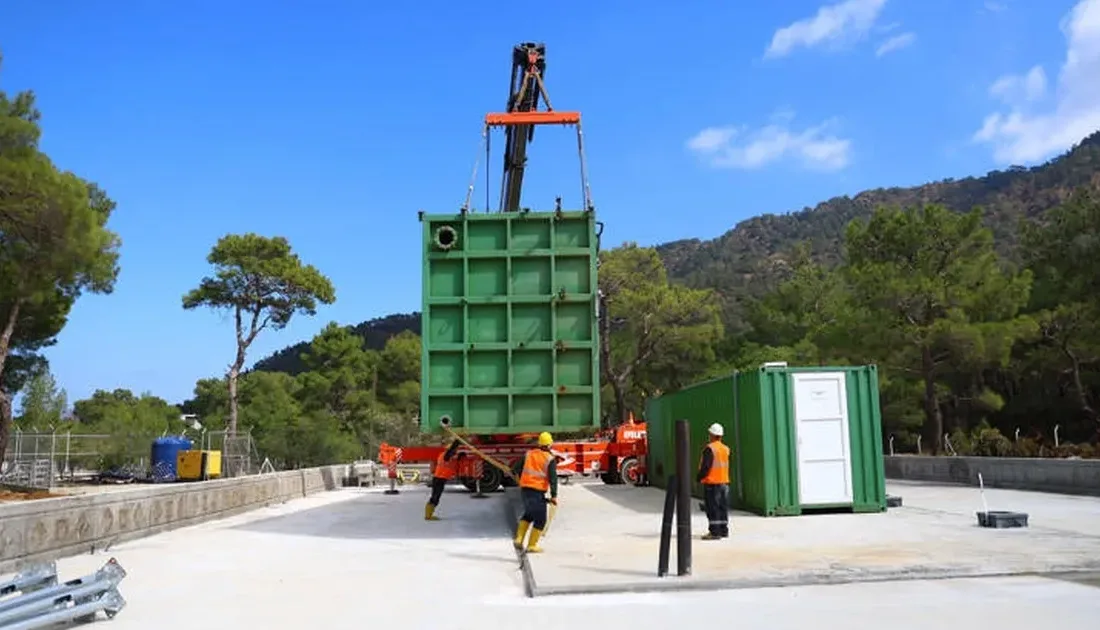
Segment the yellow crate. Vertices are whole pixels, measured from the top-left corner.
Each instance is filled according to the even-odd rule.
[[[187,450],[177,452],[177,479],[187,481],[218,478],[221,473],[221,451],[213,450]]]

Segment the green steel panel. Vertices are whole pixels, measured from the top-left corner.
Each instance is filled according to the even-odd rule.
[[[675,421],[681,419],[689,420],[691,467],[693,472],[697,469],[702,450],[708,439],[708,427],[716,422],[724,427],[725,442],[732,450],[731,495],[735,500],[738,484],[738,448],[734,413],[736,373],[690,386],[677,391],[651,399],[647,405],[647,468],[652,484],[662,488],[666,485],[668,476],[675,473]],[[692,477],[692,496],[702,497],[702,487]]]
[[[804,367],[764,368],[740,374],[738,386],[738,418],[743,453],[744,508],[763,515],[796,515],[803,511],[799,498],[794,400],[791,374],[798,373],[845,372],[849,425],[853,502],[842,506],[858,512],[885,511],[885,481],[877,369],[872,365],[848,367]]]
[[[421,429],[426,432],[439,430],[441,417],[450,416],[453,427],[465,433],[502,434],[599,427],[599,386],[596,260],[598,253],[595,216],[589,212],[519,212],[509,213],[422,215],[422,362]]]
[[[797,466],[790,376],[786,373],[769,367],[740,373],[737,384],[739,439],[741,455],[742,493],[736,505],[741,508],[764,516],[795,515],[802,513],[798,498]]]

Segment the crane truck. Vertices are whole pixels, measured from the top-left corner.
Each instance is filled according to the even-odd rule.
[[[486,493],[516,483],[526,451],[534,446],[539,431],[555,433],[554,451],[560,476],[599,476],[605,483],[645,485],[646,424],[629,417],[614,428],[601,428],[599,398],[600,312],[597,277],[599,239],[603,225],[596,221],[588,180],[580,112],[553,110],[545,84],[546,48],[543,43],[523,42],[513,48],[510,90],[505,112],[486,114],[483,129],[488,154],[493,129],[503,129],[505,137],[499,211],[471,209],[473,182],[458,214],[421,214],[423,258],[422,361],[420,429],[423,433],[451,432],[462,437],[457,479],[471,492]],[[564,125],[576,128],[583,206],[579,211],[564,210],[559,196],[553,211],[533,212],[521,205],[523,182],[536,126]],[[434,464],[446,446],[398,446],[382,444],[380,462],[394,471],[398,464]],[[486,457],[512,471],[512,476],[486,461]],[[593,436],[574,439],[558,438],[587,432]]]

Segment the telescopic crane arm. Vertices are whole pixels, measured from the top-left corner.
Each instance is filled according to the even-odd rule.
[[[543,79],[546,66],[544,44],[527,42],[515,46],[513,50],[511,83],[507,109],[506,113],[492,113],[485,116],[486,127],[504,127],[506,142],[501,189],[500,210],[504,212],[516,212],[520,210],[520,201],[527,157],[527,147],[533,138],[534,127],[538,125],[557,124],[576,125],[578,130],[578,149],[581,161],[582,192],[586,211],[591,209],[590,196],[585,164],[579,112],[558,112],[553,110]],[[540,99],[545,106],[545,111],[538,110]]]

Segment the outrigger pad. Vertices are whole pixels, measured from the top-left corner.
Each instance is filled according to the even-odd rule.
[[[991,528],[1019,528],[1028,526],[1028,513],[1004,511],[989,511],[987,512],[977,512],[978,523],[980,527]]]

